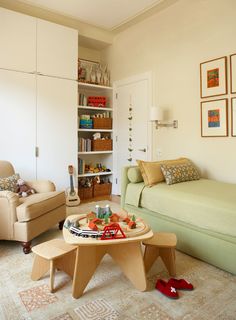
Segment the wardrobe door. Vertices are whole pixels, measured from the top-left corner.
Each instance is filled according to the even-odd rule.
[[[36,72],[36,18],[22,14],[2,8],[0,8],[0,68],[20,71],[31,72]]]
[[[73,29],[49,22],[43,20],[37,19],[37,70],[40,74],[70,79],[77,79],[77,71],[78,49],[78,31]]]
[[[35,179],[36,175],[36,160],[35,156],[36,134],[36,103],[35,80],[35,75],[12,71],[0,70],[0,159],[10,161],[13,165],[17,173],[25,180]]]
[[[77,116],[76,112],[77,108],[77,85],[76,81],[62,79],[43,76],[37,76],[37,144],[39,152],[37,159],[37,179],[48,179],[54,182],[58,190],[59,189],[63,189],[69,186],[68,164],[77,167]]]

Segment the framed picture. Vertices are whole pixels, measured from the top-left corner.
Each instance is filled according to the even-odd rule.
[[[90,60],[78,59],[78,81],[81,82],[89,83],[93,84],[97,84],[97,71],[99,67],[99,62],[91,61]]]
[[[227,94],[227,57],[225,56],[220,58],[219,58],[201,63],[200,66],[200,82],[201,94],[201,98],[217,96]]]
[[[231,98],[231,135],[235,137],[236,137],[236,98]]]
[[[236,93],[236,54],[232,54],[231,56],[230,54],[230,79],[231,81],[230,80],[231,86],[231,93]]]
[[[224,137],[228,136],[228,99],[220,99],[218,100],[213,100],[209,101],[201,102],[201,136],[204,137]]]

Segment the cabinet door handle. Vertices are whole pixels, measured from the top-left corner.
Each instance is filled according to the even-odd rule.
[[[138,151],[146,152],[146,148],[142,148],[144,149],[138,149]]]

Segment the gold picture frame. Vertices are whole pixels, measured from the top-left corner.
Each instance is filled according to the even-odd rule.
[[[228,99],[215,99],[217,100],[213,100],[205,101],[201,102],[201,136],[204,137],[227,137],[228,135]]]
[[[201,98],[204,98],[218,96],[227,94],[228,90],[227,85],[227,57],[225,56],[219,58],[207,61],[204,62],[200,64],[200,94]]]

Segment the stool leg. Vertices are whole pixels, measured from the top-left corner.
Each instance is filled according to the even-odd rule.
[[[160,248],[160,256],[162,259],[168,271],[171,276],[175,276],[176,274],[175,256],[175,248]]]
[[[54,283],[55,273],[55,269],[54,260],[52,260],[54,259],[50,260],[50,292],[52,293],[54,290]]]
[[[55,268],[56,268],[63,271],[73,278],[74,272],[75,262],[76,254],[76,250],[73,251],[68,253],[61,257],[57,259],[55,259]]]
[[[48,272],[49,268],[49,261],[37,255],[35,255],[35,256],[32,269],[31,278],[33,280],[39,280],[42,276]]]
[[[144,263],[146,272],[148,272],[151,268],[156,259],[158,258],[159,254],[159,249],[155,246],[150,245],[146,245],[145,247],[144,258]]]

